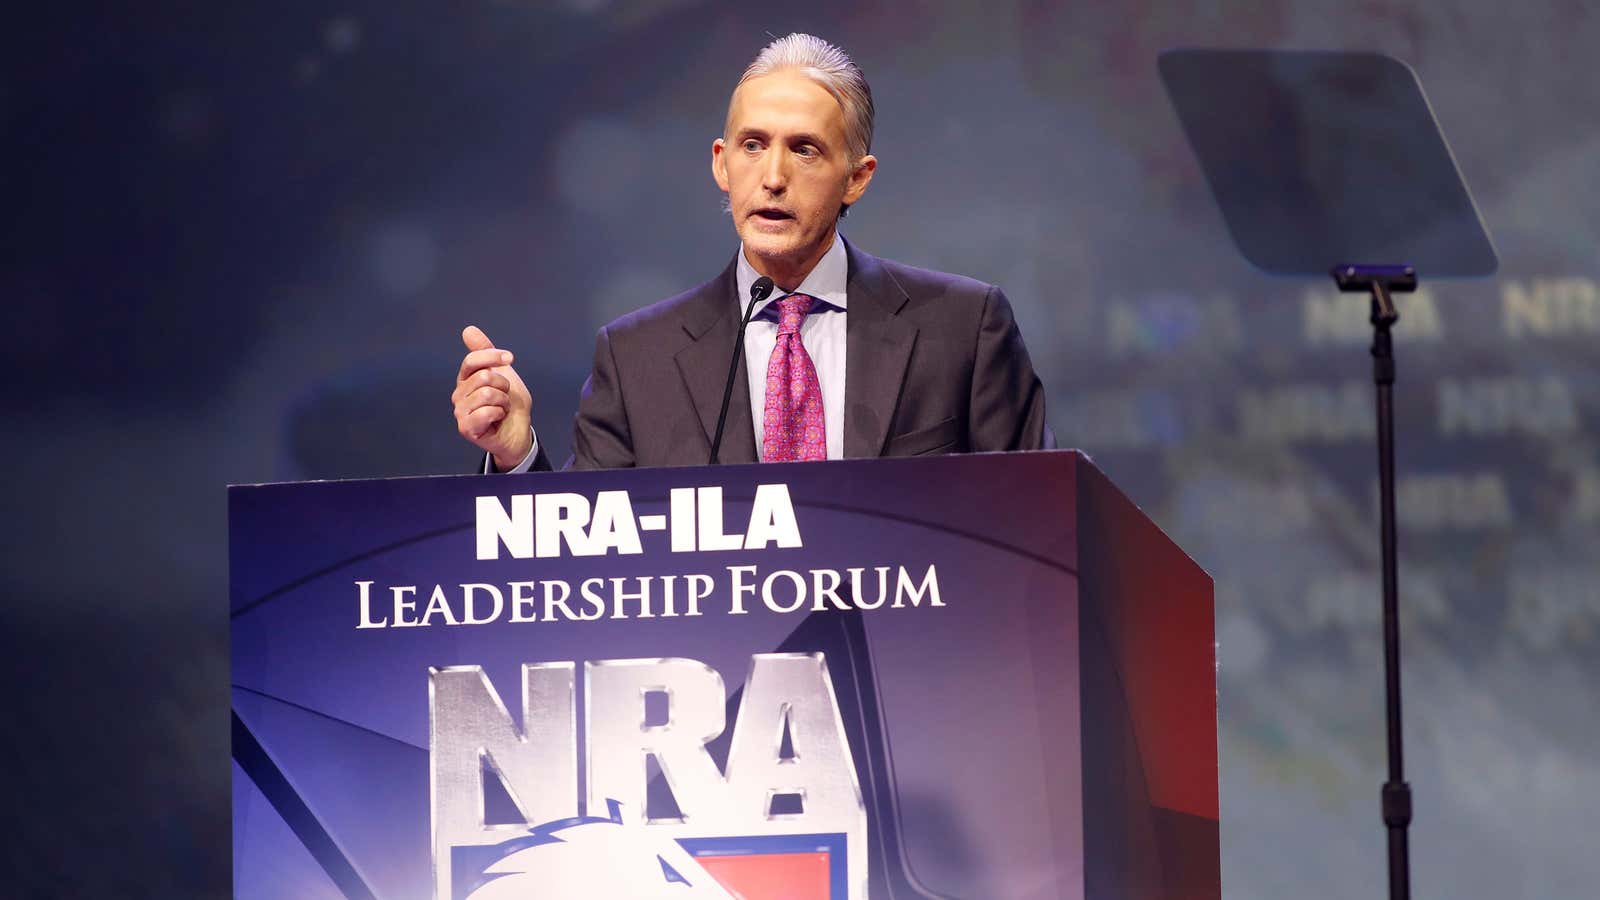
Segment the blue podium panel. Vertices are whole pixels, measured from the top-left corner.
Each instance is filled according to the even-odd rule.
[[[230,489],[235,858],[238,895],[300,898],[309,885],[350,898],[665,897],[727,900],[952,897],[1215,896],[1215,707],[1209,582],[1075,453],[1052,452],[780,465],[428,478],[237,487]],[[1080,572],[1080,521],[1098,529],[1096,556],[1167,572],[1140,605],[1093,610],[1142,583],[1138,577]],[[1162,661],[1138,661],[1150,639],[1167,641]],[[1164,638],[1139,623],[1190,621]],[[1105,596],[1079,602],[1082,583]],[[284,854],[281,873],[262,862]]]

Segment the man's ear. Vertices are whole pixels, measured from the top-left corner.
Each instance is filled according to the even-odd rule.
[[[842,203],[852,206],[865,192],[872,179],[877,163],[876,158],[869,154],[861,158],[849,175],[847,184]]]
[[[711,166],[713,177],[719,188],[725,193],[729,192],[730,184],[726,166],[726,160],[725,155],[726,143],[723,138],[717,138],[712,143]]]

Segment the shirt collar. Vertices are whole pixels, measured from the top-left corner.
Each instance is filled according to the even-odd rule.
[[[848,259],[842,235],[835,232],[833,244],[793,293],[808,295],[842,311],[847,308],[846,287],[848,276]],[[759,276],[747,260],[742,243],[737,254],[736,275],[740,312],[748,301],[751,287]],[[758,304],[751,318],[757,318],[773,301],[787,295],[776,289],[770,297]]]

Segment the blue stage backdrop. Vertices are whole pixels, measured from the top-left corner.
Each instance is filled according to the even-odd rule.
[[[1081,447],[1217,580],[1224,886],[1231,898],[1378,896],[1384,883],[1378,788],[1383,776],[1373,425],[1364,303],[1321,282],[1268,279],[1237,258],[1157,77],[1156,54],[1175,45],[1378,50],[1414,65],[1503,258],[1499,276],[1480,282],[1433,281],[1400,304],[1398,457],[1409,764],[1419,809],[1413,840],[1417,892],[1473,900],[1588,896],[1600,879],[1600,857],[1586,849],[1600,806],[1600,590],[1600,261],[1599,15],[1575,2],[1293,0],[1135,3],[964,2],[760,4],[649,0],[480,0],[451,4],[358,1],[342,4],[26,4],[9,18],[0,91],[6,208],[0,282],[12,319],[0,335],[9,491],[0,649],[19,692],[4,744],[11,888],[21,896],[226,896],[229,887],[225,483],[466,471],[474,457],[454,433],[447,400],[469,321],[515,352],[536,397],[539,434],[559,458],[597,327],[623,311],[709,279],[732,257],[736,244],[707,167],[733,80],[767,36],[809,30],[844,44],[863,64],[878,99],[877,179],[844,224],[848,237],[875,254],[994,281],[1007,290],[1048,391],[1050,420],[1063,445]]]

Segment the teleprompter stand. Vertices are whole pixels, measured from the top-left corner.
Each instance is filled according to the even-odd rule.
[[[1402,723],[1401,659],[1398,608],[1396,512],[1394,477],[1394,422],[1393,389],[1396,378],[1391,329],[1399,319],[1392,294],[1415,291],[1417,284],[1416,270],[1409,266],[1377,266],[1339,265],[1331,272],[1340,291],[1369,293],[1371,301],[1373,376],[1376,388],[1378,457],[1380,488],[1381,569],[1382,589],[1388,779],[1382,789],[1382,814],[1388,832],[1390,897],[1399,900],[1409,898],[1409,864],[1408,831],[1412,816],[1411,786],[1405,781]]]
[[[1498,267],[1497,256],[1413,71],[1395,58],[1373,53],[1234,50],[1171,50],[1159,57],[1160,74],[1239,251],[1254,266],[1273,275],[1321,276],[1339,259],[1365,262],[1335,264],[1331,271],[1339,290],[1370,295],[1380,489],[1380,527],[1388,777],[1382,789],[1382,815],[1388,834],[1388,879],[1390,900],[1409,899],[1408,829],[1412,818],[1411,794],[1404,773],[1398,597],[1393,393],[1396,371],[1391,330],[1399,319],[1392,295],[1416,290],[1419,269],[1434,277],[1490,276]],[[1405,265],[1371,265],[1376,260],[1406,260]]]

